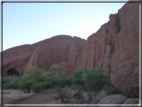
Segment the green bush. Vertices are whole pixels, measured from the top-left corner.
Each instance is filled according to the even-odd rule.
[[[34,83],[31,87],[31,89],[37,93],[41,92],[41,90],[42,92],[44,88],[43,83]]]
[[[86,72],[82,75],[83,86],[87,89],[92,90],[96,88],[96,87],[103,88],[104,84],[106,84],[106,76],[103,75],[104,71],[103,70],[99,70],[91,69],[90,71]]]
[[[121,92],[117,89],[110,83],[109,84],[105,84],[103,88],[103,90],[105,90],[108,95],[117,94],[121,94]]]
[[[93,90],[97,87],[102,88],[105,83],[106,85],[106,79],[107,81],[106,75],[105,77],[103,73],[105,72],[102,70],[97,70],[92,68],[92,69],[84,71],[85,70],[79,69],[75,70],[74,74],[73,75],[72,82],[74,85],[78,85],[82,86],[85,90]]]
[[[59,84],[62,88],[68,86],[72,85],[72,76],[67,75],[65,76],[63,77],[65,78],[60,79]]]
[[[41,93],[39,92],[46,90],[44,89],[49,89],[51,86],[51,82],[50,81],[46,81],[42,83],[34,83],[31,87],[31,89],[37,93]]]
[[[51,82],[50,81],[46,81],[42,83],[43,85],[43,89],[47,89],[51,87]]]
[[[55,73],[54,77],[57,84],[57,86],[56,84],[57,88],[61,87],[62,84],[63,86],[63,81],[62,81],[65,77],[65,72],[59,71]]]
[[[21,79],[21,77],[13,77],[7,76],[9,77],[3,77],[3,81],[2,79],[3,83],[3,89],[18,89],[19,87],[19,82]]]
[[[32,80],[27,80],[20,82],[20,88],[19,86],[20,90],[26,90],[28,92],[30,92],[31,88],[31,87],[35,82]]]
[[[25,75],[23,75],[19,83],[20,85],[20,90],[28,90],[26,91],[30,92],[31,88],[32,85],[36,83],[42,82],[43,80],[42,75],[44,72],[44,70],[42,69],[37,68],[33,66],[34,67],[32,67],[27,71]]]
[[[67,63],[63,62],[63,63],[56,64],[52,64],[52,65],[49,70],[49,71],[54,72],[59,72],[57,71],[66,72],[67,70],[66,66],[67,68]]]
[[[76,69],[73,75],[72,82],[74,85],[83,85],[82,75],[86,72],[85,71],[81,69]]]
[[[38,68],[34,66],[32,67],[27,71],[25,75],[29,75],[31,79],[37,83],[40,82],[44,81],[43,80],[42,76],[45,71],[42,69]]]
[[[51,88],[52,84],[50,81],[44,81],[46,82],[42,83],[43,87],[43,90],[47,89],[47,93],[48,93],[48,89]]]
[[[51,85],[50,83],[51,87],[53,87],[58,83],[56,83],[54,75],[55,75],[55,72],[49,71],[48,69],[48,71],[43,73],[42,76],[42,82],[49,81],[50,81]]]
[[[11,82],[13,79],[14,78],[9,76],[7,77],[3,77],[2,80],[3,85],[2,83],[3,86],[3,89],[6,89],[9,83],[11,83]]]

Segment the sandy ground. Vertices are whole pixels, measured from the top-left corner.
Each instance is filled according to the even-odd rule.
[[[26,98],[31,96],[31,93],[24,93],[23,91],[19,91],[19,89],[6,89],[2,90],[3,92],[1,96],[2,96],[2,99],[0,98],[1,101],[3,101],[3,104],[13,104],[14,102],[23,98]]]
[[[58,93],[54,90],[48,90],[48,95],[46,90],[45,89],[44,93],[40,94],[32,94],[31,96],[31,93],[25,93],[22,91],[17,90],[19,89],[14,90],[16,89],[11,90],[5,89],[7,90],[3,90],[3,94],[2,96],[3,100],[3,104],[15,104],[13,105],[19,104],[23,104],[21,105],[27,104],[61,104],[59,101],[55,100],[54,96]],[[17,107],[23,107],[25,106],[16,106]],[[28,106],[28,105],[26,107],[30,107],[32,106]],[[59,106],[55,106],[53,107],[57,107]],[[12,107],[16,107],[14,106],[12,106]],[[36,107],[38,107],[37,105]],[[41,107],[40,105],[39,107]],[[50,107],[49,105],[48,107]]]
[[[45,94],[46,93],[43,94],[35,95],[23,100],[16,103],[17,104],[57,104],[59,103],[55,100],[54,96],[58,93],[52,90],[50,90],[49,90],[47,95],[47,93]]]

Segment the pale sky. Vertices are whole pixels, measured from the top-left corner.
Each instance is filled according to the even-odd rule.
[[[3,50],[13,47],[25,44],[32,44],[45,39],[52,37],[56,35],[64,34],[73,36],[77,36],[81,38],[87,39],[91,34],[97,31],[100,27],[100,26],[109,21],[109,15],[117,13],[118,11],[125,3],[3,3]]]

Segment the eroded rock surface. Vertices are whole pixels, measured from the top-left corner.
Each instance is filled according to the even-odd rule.
[[[129,98],[125,96],[120,94],[114,94],[116,95],[112,95],[105,97],[99,101],[99,104],[122,104]]]
[[[121,94],[116,94],[112,95],[105,97],[100,100],[98,104],[121,104],[121,106],[122,107],[123,107],[127,106],[124,104],[131,104],[128,106],[133,107],[135,106],[136,107],[137,104],[137,107],[139,103],[139,99],[137,98],[129,98]],[[113,106],[114,107],[120,107],[120,106],[115,106],[117,105]],[[98,107],[102,107],[104,106],[100,106]]]
[[[126,3],[118,12],[117,14],[112,14],[109,16],[109,20],[107,24],[102,25],[100,29],[89,37],[88,38],[83,51],[82,52],[78,57],[76,69],[80,68],[85,70],[93,68],[98,69],[104,69],[106,73],[103,73],[109,77],[109,81],[119,90],[128,97],[137,98],[139,97],[139,3]]]
[[[24,45],[12,48],[4,51],[3,54],[3,75],[6,77],[9,70],[11,76],[13,72],[13,75],[19,74],[20,75],[24,75],[29,68],[33,66],[35,66],[39,68],[41,68],[47,71],[49,69],[52,64],[57,64],[63,62],[67,62],[68,72],[67,70],[67,75],[72,75],[75,68],[76,58],[79,53],[83,50],[86,40],[77,37],[73,37],[66,35],[57,35],[59,36],[55,36],[49,39],[47,39],[31,45]],[[16,72],[17,70],[17,74]]]
[[[128,97],[135,98],[139,98],[139,3],[126,3],[118,12],[117,14],[111,14],[109,17],[109,21],[103,25],[101,27],[97,32],[88,37],[87,41],[76,37],[72,37],[63,35],[53,37],[37,43],[32,45],[25,45],[6,50],[3,54],[3,60],[4,58],[3,67],[3,75],[7,77],[7,71],[10,70],[10,72],[13,68],[19,72],[19,75],[23,75],[30,67],[34,65],[45,70],[49,69],[52,64],[57,63],[63,62],[67,62],[68,68],[67,74],[69,75],[73,74],[74,70],[80,68],[85,70],[93,68],[98,69],[103,69],[106,71],[103,73],[109,77],[108,81],[112,83],[118,90]]]

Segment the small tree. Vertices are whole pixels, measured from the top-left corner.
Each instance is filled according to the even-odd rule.
[[[48,73],[47,74],[48,80],[53,81],[51,82],[52,86],[55,85],[58,87],[59,87],[59,84],[62,83],[63,83],[62,80],[65,76],[67,68],[66,67],[67,65],[64,61],[63,63],[55,64],[54,63],[48,71],[47,70]]]
[[[45,72],[43,71],[45,70],[41,69],[38,68],[34,66],[32,67],[27,71],[25,75],[23,75],[21,80],[20,81],[20,89],[23,90],[28,90],[29,93],[31,89],[31,87],[32,85],[36,83],[42,82],[43,81],[42,74]]]
[[[53,87],[54,87],[55,84],[56,86],[55,76],[55,72],[53,72],[49,70],[48,71],[43,73],[42,76],[43,81],[41,82],[50,81],[50,86]]]
[[[65,76],[65,72],[59,71],[55,73],[55,79],[57,83],[57,88],[59,88],[61,83],[61,81]]]
[[[3,88],[6,89],[18,89],[19,87],[19,82],[21,79],[21,77],[13,77],[7,76],[9,77],[3,77],[3,81],[2,79],[3,83]]]
[[[30,75],[30,78],[34,80],[32,81],[35,81],[37,83],[42,81],[43,80],[42,75],[45,71],[42,69],[38,68],[34,66],[32,66],[26,73],[25,75]]]
[[[49,81],[44,81],[46,82],[42,83],[43,87],[43,91],[45,89],[47,89],[47,94],[48,92],[48,90],[51,86],[51,82]]]
[[[106,79],[104,78],[106,78],[103,73],[104,71],[103,70],[99,70],[91,69],[91,70],[87,72],[82,75],[82,79],[85,87],[88,87],[86,88],[91,90],[97,87],[98,87],[102,88],[105,83],[106,83]]]
[[[78,85],[82,85],[83,83],[82,79],[82,75],[83,75],[85,71],[81,69],[76,69],[73,75],[72,82],[73,84]]]
[[[34,83],[31,87],[31,89],[37,93],[41,92],[43,89],[43,84],[41,83]]]
[[[27,90],[29,93],[31,89],[31,87],[35,82],[34,81],[29,79],[30,80],[22,81],[20,86],[20,90],[25,90],[23,91]]]
[[[63,62],[64,63],[54,64],[50,67],[49,71],[54,72],[59,72],[57,71],[65,72],[66,74],[67,68],[67,63]]]

